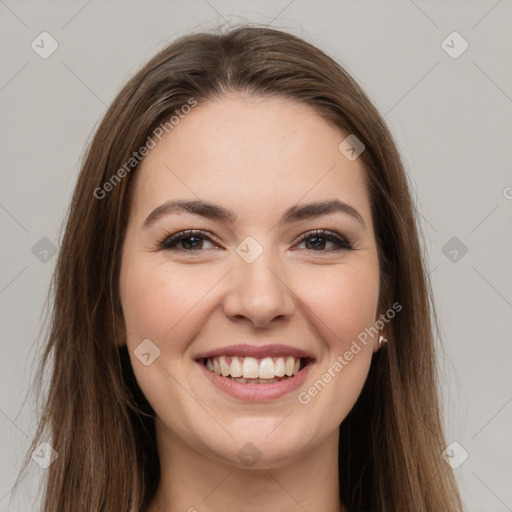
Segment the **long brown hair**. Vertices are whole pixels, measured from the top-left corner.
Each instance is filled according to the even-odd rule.
[[[144,511],[154,494],[161,474],[155,442],[153,412],[136,383],[126,348],[117,348],[116,341],[124,337],[119,294],[119,271],[129,204],[129,185],[138,165],[126,166],[135,151],[142,147],[160,124],[166,121],[193,97],[200,104],[231,91],[287,98],[307,104],[345,134],[354,134],[366,147],[360,157],[364,166],[377,242],[381,275],[379,307],[384,312],[396,301],[404,308],[386,328],[388,344],[373,356],[369,374],[357,403],[340,426],[339,477],[341,503],[350,511],[413,512],[460,512],[462,508],[454,476],[440,456],[446,445],[440,417],[433,329],[436,324],[415,209],[401,159],[391,135],[382,118],[355,80],[333,59],[300,38],[285,32],[254,25],[243,25],[230,30],[186,35],[158,53],[126,84],[108,109],[89,147],[74,192],[53,280],[50,326],[37,377],[39,384],[51,365],[51,380],[41,408],[41,420],[31,450],[45,439],[59,455],[47,470],[43,510],[47,512]]]

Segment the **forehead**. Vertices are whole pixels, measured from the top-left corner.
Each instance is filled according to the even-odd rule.
[[[149,153],[141,163],[134,177],[136,181],[132,208],[141,215],[162,203],[175,198],[199,199],[221,204],[240,213],[243,219],[261,220],[267,212],[274,218],[276,210],[283,210],[295,203],[338,198],[354,205],[371,226],[370,207],[361,160],[350,161],[339,151],[338,146],[348,135],[326,121],[310,106],[284,98],[231,95],[221,99],[205,102],[195,107],[176,124]]]

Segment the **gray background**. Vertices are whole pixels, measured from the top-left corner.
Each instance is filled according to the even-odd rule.
[[[2,69],[0,81],[1,164],[0,219],[2,242],[0,275],[1,346],[0,373],[0,511],[34,510],[29,501],[35,497],[44,470],[31,462],[30,473],[10,501],[15,472],[35,426],[33,401],[25,397],[31,379],[42,310],[56,257],[52,256],[52,244],[59,245],[59,228],[64,217],[87,140],[123,83],[151,56],[171,40],[191,30],[244,21],[263,23],[290,31],[311,41],[343,64],[368,93],[391,127],[408,170],[419,209],[441,328],[443,348],[439,355],[443,378],[442,390],[448,442],[457,441],[470,456],[455,470],[468,512],[511,511],[512,345],[510,335],[512,324],[512,243],[511,102],[511,1],[434,2],[420,1],[264,1],[202,0],[166,2],[23,2],[0,0],[0,26]],[[50,33],[60,46],[45,60],[30,45],[44,30]],[[458,58],[452,58],[440,44],[455,30],[470,44]],[[461,47],[460,42],[447,40],[453,52]]]

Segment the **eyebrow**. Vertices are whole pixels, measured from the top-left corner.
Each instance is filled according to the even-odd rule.
[[[232,211],[220,206],[197,200],[172,200],[164,203],[153,210],[144,221],[143,227],[147,228],[161,218],[175,212],[187,212],[202,216],[209,219],[221,221],[228,224],[232,224],[236,222],[237,217]],[[360,213],[353,207],[346,203],[339,200],[329,200],[321,202],[316,202],[292,206],[284,212],[279,221],[282,224],[289,224],[306,219],[337,212],[348,215],[358,221],[366,231],[367,227]]]

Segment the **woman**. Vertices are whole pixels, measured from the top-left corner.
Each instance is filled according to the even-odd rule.
[[[55,275],[52,325],[41,366],[40,379],[52,358],[52,381],[33,449],[45,440],[50,444],[44,511],[164,511],[173,510],[454,512],[462,509],[453,473],[440,456],[446,445],[439,412],[429,289],[408,182],[393,139],[378,112],[355,81],[331,58],[296,36],[267,28],[243,25],[224,34],[202,33],[183,37],[159,53],[124,87],[107,112],[91,144],[75,189]]]

